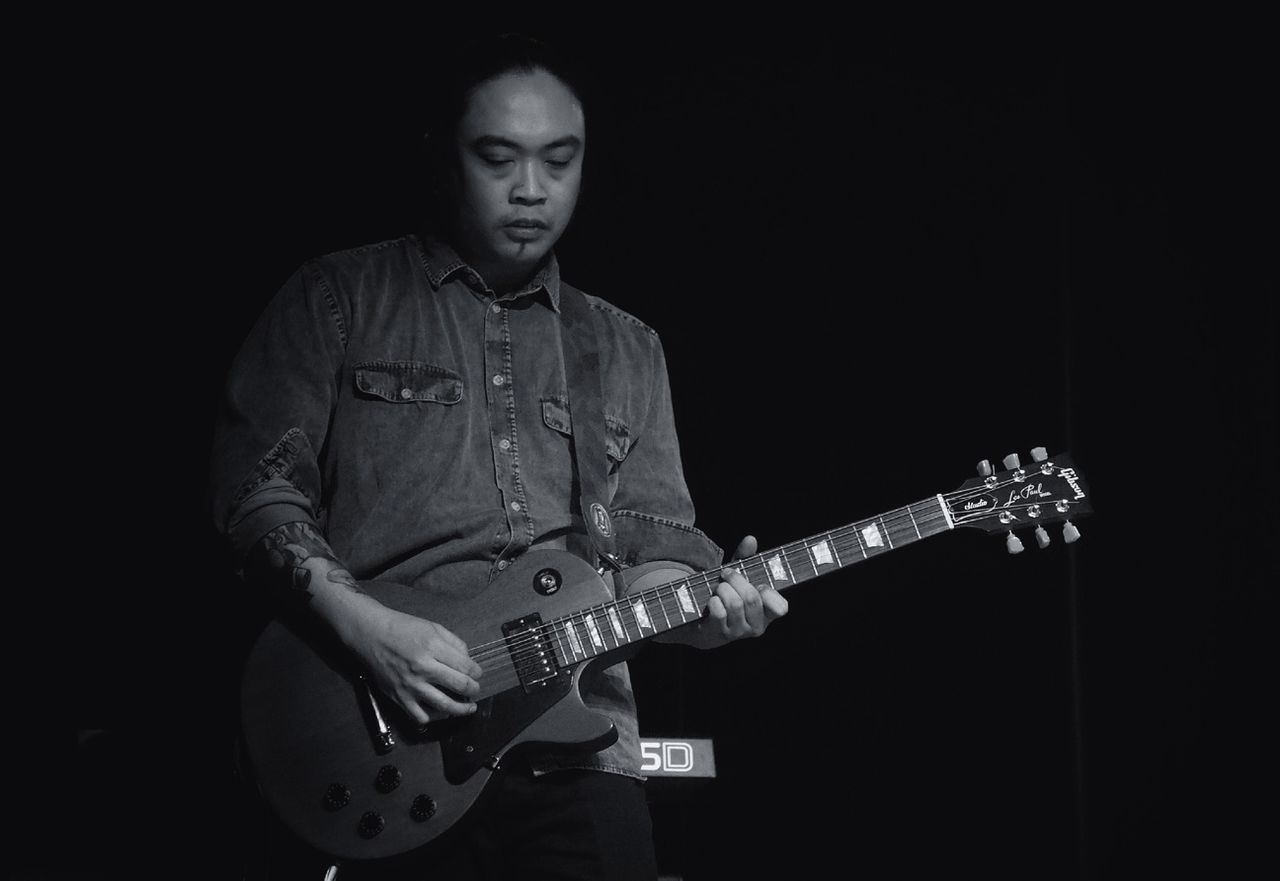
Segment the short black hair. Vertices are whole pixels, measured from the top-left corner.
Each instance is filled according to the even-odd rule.
[[[475,90],[484,84],[507,73],[531,73],[543,69],[565,84],[586,112],[589,102],[588,79],[576,62],[545,41],[520,33],[504,33],[471,40],[437,57],[421,92],[425,99],[424,133],[430,203],[427,226],[436,231],[444,231],[450,221],[455,199],[451,191],[451,176],[457,168],[454,135]]]

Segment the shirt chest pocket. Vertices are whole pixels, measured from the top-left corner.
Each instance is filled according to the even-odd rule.
[[[417,361],[366,361],[355,366],[355,388],[360,396],[392,403],[412,405],[422,402],[429,402],[450,405],[462,400],[463,381],[457,373],[444,367]]]
[[[628,425],[625,421],[606,412],[604,419],[605,423],[605,451],[610,460],[610,472],[615,471],[617,466],[624,461],[631,448],[632,440]],[[543,421],[546,426],[567,437],[573,437],[572,419],[567,400],[555,396],[542,398]]]
[[[335,461],[356,476],[360,485],[377,488],[369,493],[369,501],[393,509],[398,505],[414,505],[428,495],[442,505],[453,504],[451,493],[461,491],[458,475],[469,472],[460,463],[460,448],[468,428],[468,416],[463,398],[464,386],[461,376],[451,369],[421,361],[379,360],[355,363],[351,403],[336,416],[333,432]]]

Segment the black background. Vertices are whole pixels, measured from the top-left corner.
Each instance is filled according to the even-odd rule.
[[[1262,876],[1275,869],[1270,710],[1276,539],[1270,499],[1277,449],[1274,60],[1244,35],[1122,33],[1104,39],[919,36],[828,27],[692,34],[520,24],[585,57],[606,100],[591,109],[584,198],[559,251],[566,279],[630,311],[661,331],[671,371],[685,466],[702,528],[727,549],[749,531],[770,547],[959,486],[978,462],[1041,445],[1072,453],[1094,496],[1081,543],[1007,556],[1001,539],[966,530],[794,590],[790,614],[763,637],[710,653],[652,648],[633,666],[645,734],[715,738],[719,778],[703,785],[652,787],[663,867],[692,880],[815,870],[877,878],[976,872],[987,878]],[[10,714],[20,834],[14,862],[25,877],[238,876],[252,853],[248,811],[230,778],[237,663],[250,632],[239,587],[221,575],[202,495],[217,389],[239,342],[268,298],[303,259],[413,230],[421,214],[419,58],[453,31],[439,25],[361,21],[323,31],[172,25],[158,42],[130,35],[52,53],[30,76],[35,117],[29,291],[10,300],[16,327],[43,326],[19,393],[32,412],[12,461],[29,495],[12,557],[35,561],[9,621],[19,658]]]

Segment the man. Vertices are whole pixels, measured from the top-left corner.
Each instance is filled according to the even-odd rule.
[[[246,578],[276,585],[327,626],[361,663],[371,681],[419,724],[475,712],[482,671],[461,639],[437,622],[391,610],[360,590],[360,581],[392,581],[451,601],[478,591],[530,549],[563,548],[596,562],[579,506],[576,456],[607,455],[605,531],[614,536],[623,563],[670,558],[704,570],[720,565],[723,553],[697,529],[681,468],[662,346],[655,332],[630,315],[561,282],[553,249],[576,206],[586,146],[584,105],[561,61],[543,44],[507,37],[469,48],[453,65],[428,138],[440,193],[435,231],[327,256],[302,266],[267,307],[232,367],[214,449],[213,491],[216,520]],[[433,877],[655,877],[651,832],[640,779],[635,710],[625,663],[609,668],[587,696],[588,704],[612,715],[619,741],[598,754],[548,751],[509,761],[490,785],[496,792],[469,818],[462,837],[433,854]],[[668,633],[666,639],[706,648],[760,633],[787,608],[773,589],[759,590],[727,567],[701,621]],[[598,348],[604,439],[585,437],[585,414],[574,414],[564,351],[563,308],[567,297],[583,297]],[[740,558],[756,551],[750,536],[737,547]]]

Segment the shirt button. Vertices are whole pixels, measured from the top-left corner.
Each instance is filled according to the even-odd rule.
[[[521,510],[521,504],[517,501],[512,501],[510,504],[511,511],[518,512]]]
[[[494,302],[491,307],[492,312],[496,314],[501,312],[502,308],[498,302]]]
[[[401,389],[400,394],[401,398],[407,400],[411,398],[413,393],[410,389],[406,387]]]
[[[504,375],[498,374],[493,377],[492,381],[495,386],[502,386],[505,381]]]
[[[508,565],[508,561],[504,559],[498,561],[497,566],[499,570],[504,570]]]
[[[510,440],[503,438],[499,443],[499,447],[504,451],[509,450],[511,446]]]

